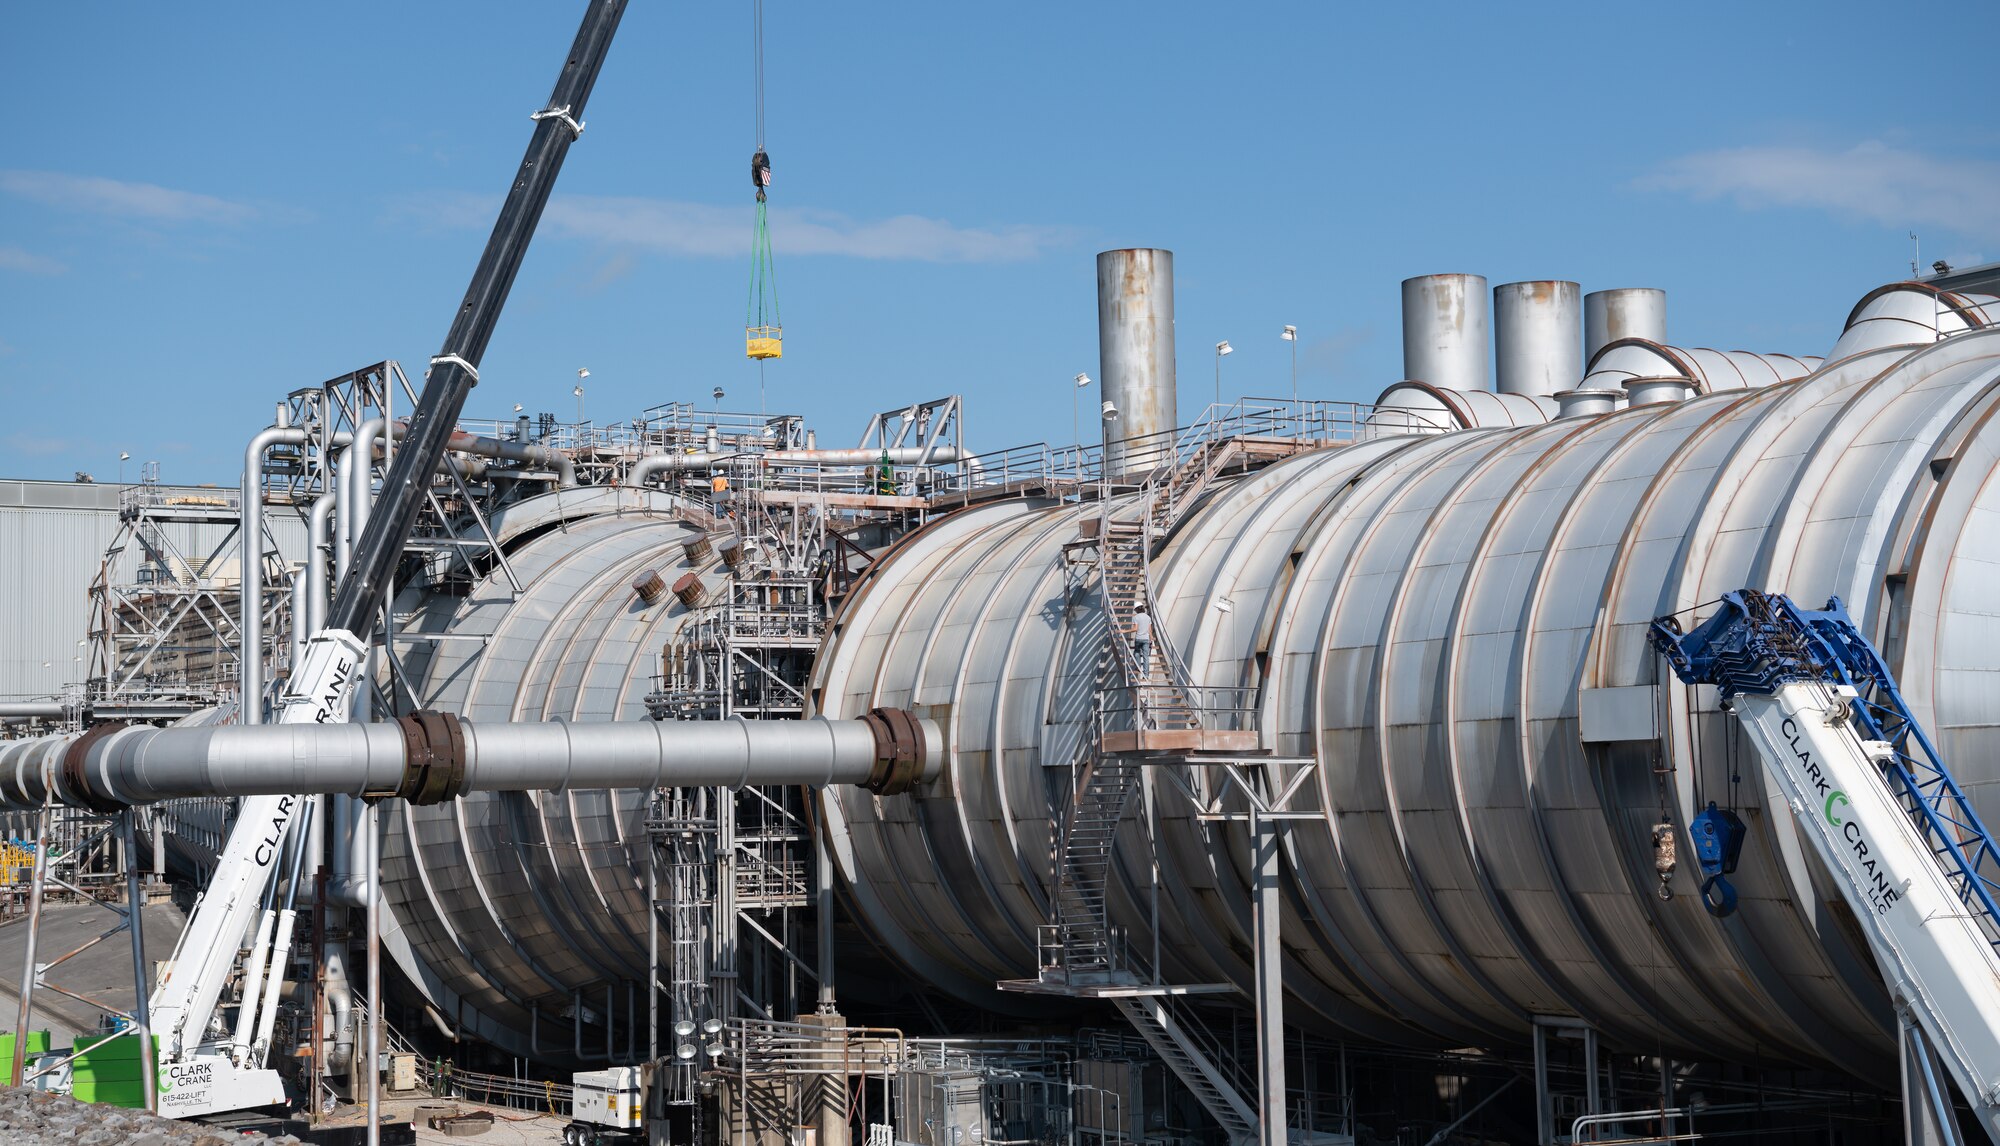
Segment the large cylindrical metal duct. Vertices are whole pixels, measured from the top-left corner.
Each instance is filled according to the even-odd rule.
[[[1589,363],[1606,345],[1623,339],[1636,338],[1662,344],[1667,342],[1666,297],[1665,291],[1654,288],[1617,288],[1591,292],[1584,296],[1584,361]]]
[[[1165,249],[1135,248],[1100,252],[1097,257],[1097,289],[1100,351],[1099,376],[1103,398],[1116,413],[1103,419],[1106,471],[1115,474],[1153,468],[1172,456],[1172,431],[1178,426],[1175,360],[1173,253]]]
[[[1494,325],[1497,391],[1546,397],[1577,385],[1583,374],[1581,288],[1575,281],[1536,280],[1503,284],[1494,289]]]
[[[1425,382],[1437,387],[1461,390],[1489,390],[1489,298],[1486,278],[1471,274],[1435,274],[1406,279],[1401,283],[1404,363],[1404,378]]]
[[[1575,1017],[1638,1052],[1792,1060],[1870,1073],[1893,1057],[1895,1014],[1857,929],[1792,830],[1790,807],[1754,779],[1754,757],[1712,695],[1671,686],[1645,640],[1648,622],[1750,584],[1816,604],[1837,593],[1883,647],[1909,699],[1987,818],[2000,813],[2000,736],[1985,683],[2000,672],[2000,643],[1982,638],[1999,606],[1989,514],[2000,513],[2000,331],[1975,332],[1925,347],[1867,353],[1801,380],[1531,426],[1371,439],[1286,460],[1218,489],[1169,533],[1151,567],[1156,629],[1184,658],[1192,686],[1249,690],[1264,747],[1276,757],[1317,761],[1301,782],[1314,817],[1288,829],[1283,949],[1288,1021],[1409,1046],[1524,1043],[1538,1015]],[[1061,554],[1097,507],[1009,502],[950,515],[897,547],[856,589],[819,660],[812,690],[826,716],[850,716],[878,706],[946,706],[951,803],[826,793],[833,851],[860,920],[918,977],[983,1000],[995,981],[1032,976],[1057,877],[1052,858],[1075,763],[1089,758],[1105,629],[1096,583],[1069,581]],[[1125,818],[1108,891],[1112,925],[1149,935],[1156,886],[1165,982],[1252,984],[1247,837],[1162,783],[1151,812]],[[1750,825],[1735,915],[1720,923],[1702,908],[1686,825],[1708,798],[1733,802]],[[1652,830],[1665,816],[1684,841],[1669,900],[1659,899]],[[1295,766],[1271,764],[1270,791],[1285,790]]]

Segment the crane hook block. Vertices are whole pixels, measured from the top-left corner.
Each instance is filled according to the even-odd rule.
[[[1745,823],[1732,811],[1720,809],[1712,800],[1705,809],[1694,816],[1688,825],[1703,878],[1702,893],[1704,904],[1712,915],[1723,917],[1734,912],[1737,899],[1735,891],[1725,877],[1736,870],[1746,833]]]

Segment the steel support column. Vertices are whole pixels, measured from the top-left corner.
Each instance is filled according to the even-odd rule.
[[[1258,1105],[1260,1146],[1285,1146],[1287,1141],[1286,1070],[1284,1034],[1278,821],[1253,811],[1250,820],[1253,848],[1253,918],[1259,1090]]]
[[[120,828],[126,855],[127,915],[135,988],[133,1031],[138,1041],[146,1108],[149,1112],[158,1113],[157,1056],[153,1050],[150,1021],[150,994],[151,982],[143,932],[143,878],[137,861],[135,821],[142,811],[136,808],[127,810],[119,816]],[[23,1057],[17,1051],[17,1062]]]
[[[47,873],[46,865],[52,810],[46,803],[38,812],[36,822],[35,853],[32,871],[23,969],[18,994],[19,1006],[16,1027],[10,1086],[19,1088],[23,1083],[27,1043],[35,988],[39,975],[36,961],[43,902],[43,894]]]

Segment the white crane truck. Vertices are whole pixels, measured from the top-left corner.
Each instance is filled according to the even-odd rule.
[[[1682,683],[1717,686],[1723,708],[1735,716],[1785,797],[1798,831],[1833,875],[1858,921],[1897,1010],[1902,1047],[1904,1114],[1909,1141],[1959,1142],[1952,1092],[1938,1076],[1938,1062],[1989,1137],[2000,1139],[2000,852],[1902,697],[1887,666],[1836,598],[1820,610],[1802,609],[1785,596],[1746,589],[1725,595],[1709,618],[1685,633],[1672,615],[1654,620],[1650,638]],[[1712,884],[1725,875],[1725,856],[1697,830],[1697,853]]]

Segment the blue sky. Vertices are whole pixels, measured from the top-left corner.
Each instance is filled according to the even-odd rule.
[[[820,4],[767,0],[767,132],[775,169],[773,231],[788,356],[767,370],[769,409],[807,413],[829,444],[858,434],[868,412],[920,398],[963,392],[975,448],[1070,439],[1069,377],[1096,368],[1093,253],[1130,244],[1175,250],[1183,414],[1207,402],[1214,340],[1231,339],[1225,391],[1281,394],[1290,386],[1282,323],[1300,327],[1301,388],[1308,396],[1366,401],[1400,375],[1398,280],[1440,270],[1666,289],[1676,343],[1819,354],[1864,290],[1907,273],[1914,228],[1926,261],[2000,259],[2000,136],[1965,81],[1966,51],[2000,29],[1989,4],[1911,20],[1862,5]],[[0,87],[12,109],[0,177],[0,476],[116,475],[120,450],[160,462],[167,480],[234,482],[242,444],[284,392],[389,356],[418,364],[435,352],[582,8],[581,3],[12,4],[0,9]],[[731,407],[756,408],[757,368],[740,356],[752,216],[745,167],[752,145],[749,4],[633,2],[467,411],[497,417],[517,403],[571,417],[576,367],[590,368],[586,412],[602,421],[725,386]]]

